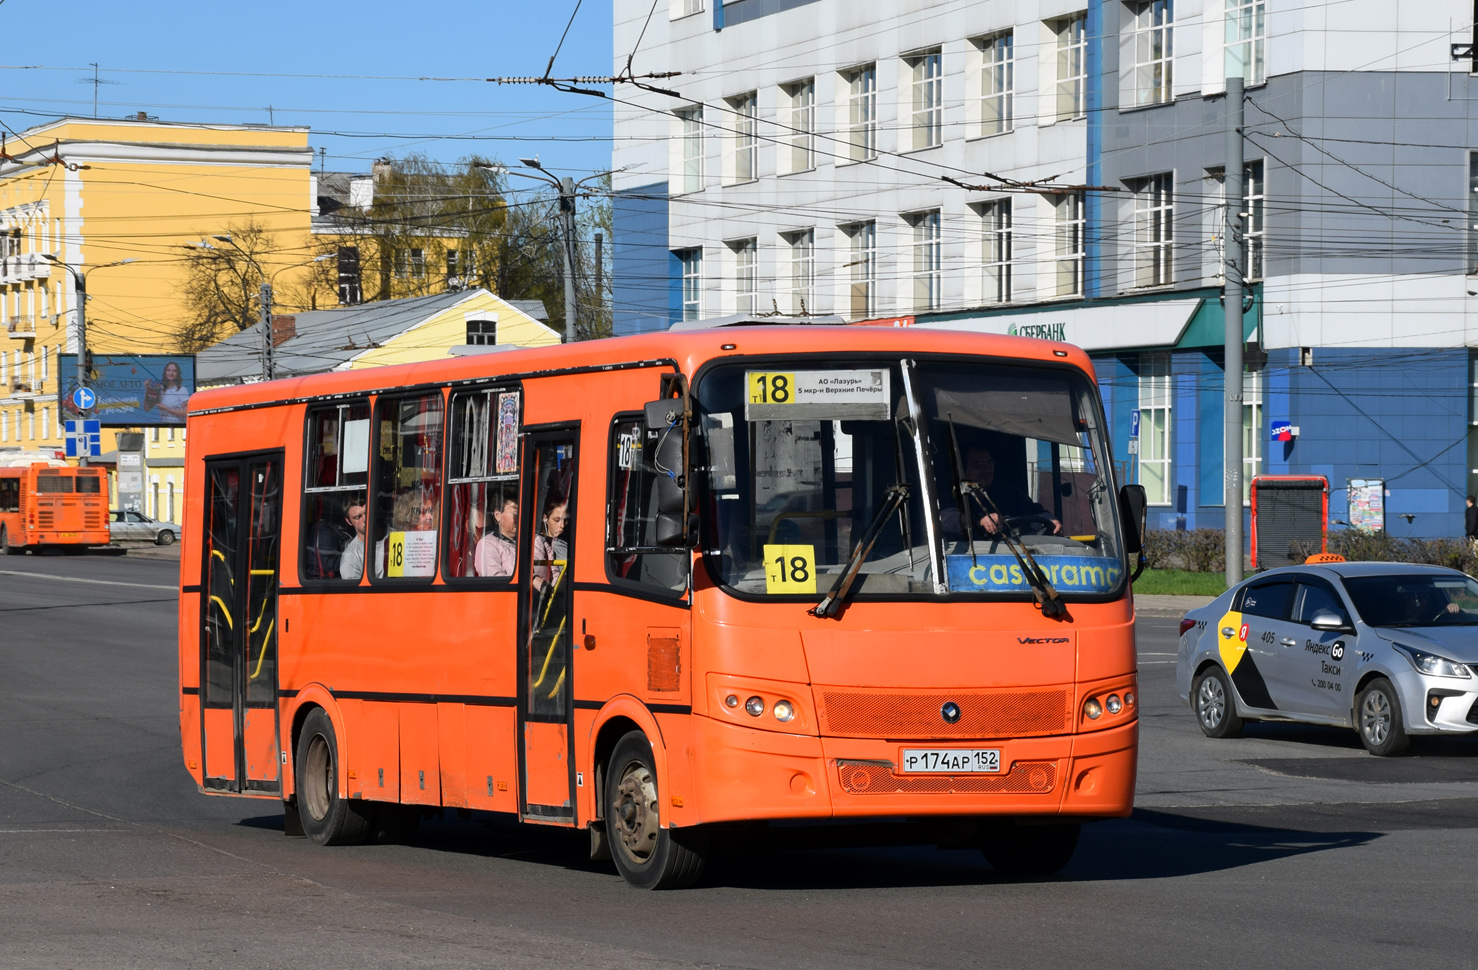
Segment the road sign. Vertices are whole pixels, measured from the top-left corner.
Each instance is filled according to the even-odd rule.
[[[1128,443],[1128,454],[1133,455],[1139,455],[1139,438],[1131,438]]]
[[[68,420],[64,422],[66,439],[65,444],[66,456],[70,458],[83,457],[99,457],[101,453],[101,423],[97,420]]]
[[[1130,430],[1129,437],[1137,439],[1140,435],[1140,419],[1141,413],[1139,409],[1130,410]]]
[[[84,387],[79,387],[74,390],[72,397],[72,402],[79,411],[86,411],[92,409],[96,402],[96,395],[90,388]]]

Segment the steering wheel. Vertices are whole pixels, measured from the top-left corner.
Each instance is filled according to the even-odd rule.
[[[1029,514],[1009,515],[1004,517],[1004,522],[1019,534],[1030,535],[1053,535],[1058,527],[1053,518],[1045,513],[1027,513]]]

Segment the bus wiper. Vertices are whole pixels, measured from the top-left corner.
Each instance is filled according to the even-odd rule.
[[[893,513],[905,504],[909,495],[908,486],[896,483],[887,489],[884,502],[867,527],[854,549],[845,566],[821,602],[806,612],[819,618],[835,617],[841,612],[856,578],[884,526]]]
[[[900,527],[905,548],[907,553],[910,575],[914,575],[915,565],[912,548],[911,527],[907,502],[899,503]],[[903,473],[904,464],[901,427],[899,422],[894,421],[895,439],[895,473],[901,477]]]
[[[971,549],[972,563],[975,557],[973,542],[972,515],[967,512],[965,496],[973,498],[983,514],[995,516],[1000,536],[1014,556],[1032,590],[1037,604],[1045,617],[1053,618],[1067,615],[1067,608],[1044,570],[1038,565],[1030,552],[985,489],[976,482],[964,478],[960,452],[952,413],[947,413],[947,419],[950,436],[951,460],[955,488],[961,508],[962,520]]]

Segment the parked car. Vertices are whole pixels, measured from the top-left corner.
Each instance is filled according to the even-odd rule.
[[[152,541],[159,545],[169,545],[176,541],[178,534],[178,526],[173,523],[157,521],[141,513],[131,510],[113,510],[111,514],[110,533],[112,541]]]
[[[1179,696],[1190,705],[1204,734],[1215,739],[1236,735],[1246,720],[1284,720],[1355,728],[1368,752],[1392,756],[1406,750],[1411,735],[1478,733],[1478,582],[1458,570],[1412,564],[1323,562],[1270,570],[1245,580],[1205,607],[1187,613],[1181,623],[1177,671]]]

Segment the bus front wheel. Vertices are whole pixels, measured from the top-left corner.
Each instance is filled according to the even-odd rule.
[[[697,830],[679,830],[661,825],[662,815],[654,760],[649,743],[642,732],[633,730],[620,739],[613,752],[605,775],[604,820],[612,857],[619,873],[632,886],[645,889],[683,888],[694,883],[701,874],[707,851],[707,834]]]
[[[338,782],[340,766],[336,736],[331,720],[322,709],[315,709],[305,720],[297,745],[296,766],[297,803],[304,835],[318,845],[360,844],[367,840],[371,830],[372,812],[366,803],[340,797]]]
[[[7,555],[19,555],[24,553],[26,547],[12,545],[9,538],[8,532],[4,527],[0,527],[0,551]]]
[[[1049,876],[1055,874],[1067,865],[1076,850],[1081,830],[1080,824],[1015,825],[1007,823],[988,827],[983,838],[982,851],[988,863],[1001,875],[1012,878]]]

